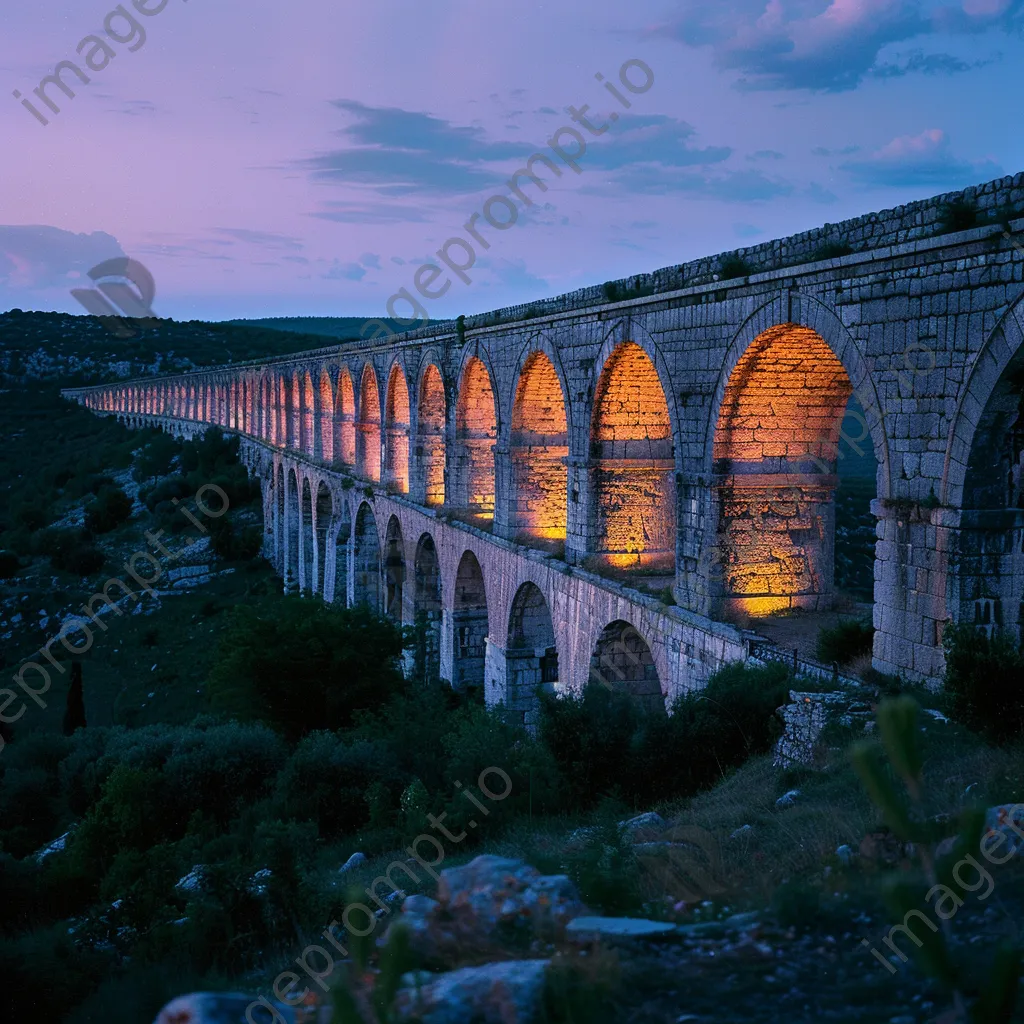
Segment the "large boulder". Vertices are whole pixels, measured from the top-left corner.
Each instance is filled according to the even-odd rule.
[[[408,926],[413,949],[432,964],[455,964],[470,954],[477,958],[499,952],[510,944],[528,947],[536,937],[548,943],[561,939],[569,921],[587,912],[573,883],[566,875],[547,876],[521,861],[483,854],[464,866],[442,870],[436,899],[413,895],[405,900],[398,921]]]
[[[400,1021],[415,1021],[423,1024],[525,1024],[536,1019],[542,998],[547,960],[537,959],[492,963],[477,967],[464,968],[440,975],[416,987],[406,987],[399,991],[396,1003],[397,1016]]]
[[[179,996],[166,1005],[158,1014],[154,1024],[247,1024],[246,1012],[250,1007],[254,1008],[250,1019],[260,1021],[274,1021],[274,1024],[296,1024],[295,1010],[285,1005],[245,994],[200,992]]]

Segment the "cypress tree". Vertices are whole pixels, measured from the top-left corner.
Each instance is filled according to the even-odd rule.
[[[77,728],[85,728],[87,724],[85,712],[82,676],[82,663],[74,662],[72,666],[70,686],[68,694],[66,708],[63,720],[63,734],[70,737]]]

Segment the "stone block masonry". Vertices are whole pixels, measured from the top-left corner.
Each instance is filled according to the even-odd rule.
[[[942,631],[953,620],[1019,631],[1024,614],[1024,428],[1022,424],[1024,251],[1005,235],[1024,229],[1024,174],[738,251],[750,274],[720,281],[725,257],[717,256],[549,299],[383,340],[347,342],[282,359],[66,392],[99,413],[191,434],[213,423],[242,435],[264,486],[268,549],[289,585],[321,590],[328,599],[382,601],[382,559],[389,519],[401,520],[409,581],[422,534],[429,534],[438,556],[440,672],[458,685],[483,685],[489,699],[529,704],[532,686],[584,686],[603,631],[619,620],[633,625],[651,654],[663,699],[701,682],[722,659],[743,656],[737,631],[717,620],[734,608],[756,617],[784,607],[825,608],[834,598],[834,487],[844,447],[870,447],[876,459],[875,667],[913,679],[937,681],[943,672]],[[950,205],[975,210],[975,227],[951,232]],[[537,588],[552,626],[531,615],[537,594],[516,595],[527,583]],[[638,699],[649,699],[651,679],[641,672],[626,681]],[[669,585],[676,605],[665,608],[644,593]],[[844,417],[854,397],[865,415],[855,427]],[[417,599],[406,586],[403,616],[416,615]],[[468,552],[477,561],[482,583],[464,567]],[[518,642],[513,614],[530,626]]]

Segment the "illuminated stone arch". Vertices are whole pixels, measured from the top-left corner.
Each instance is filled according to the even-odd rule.
[[[442,604],[440,561],[433,537],[428,533],[423,533],[418,541],[414,561],[414,624],[416,628],[416,647],[414,653],[414,663],[422,674],[423,682],[433,682],[438,680],[440,671]]]
[[[409,458],[410,404],[408,387],[404,370],[400,362],[396,360],[392,365],[389,374],[386,393],[385,414],[385,467],[384,482],[403,494],[407,494],[409,490]]]
[[[499,432],[498,409],[493,384],[494,379],[480,353],[474,352],[465,359],[460,375],[457,394],[455,422],[455,456],[452,474],[453,494],[450,504],[484,520],[493,520],[495,511],[495,461],[494,452]]]
[[[568,500],[567,458],[569,453],[568,404],[563,380],[550,356],[541,348],[534,347],[522,358],[514,396],[510,426],[511,491],[509,507],[511,529],[514,537],[530,543],[564,544],[567,528]]]
[[[614,692],[627,694],[649,712],[662,714],[666,711],[664,691],[650,646],[637,629],[627,621],[617,620],[608,624],[601,632],[594,645],[589,668],[588,685],[603,687]]]
[[[888,479],[887,447],[877,412],[879,407],[867,367],[851,337],[831,311],[807,297],[790,296],[766,305],[747,321],[728,352],[712,411],[706,453],[713,486],[710,515],[714,528],[704,565],[710,580],[710,604],[713,614],[737,610],[756,616],[793,608],[816,609],[829,607],[833,596],[834,562],[834,496],[840,436],[850,396],[856,391],[865,409],[865,423],[879,461],[878,482]]]
[[[453,661],[452,684],[454,689],[482,697],[485,678],[486,646],[489,629],[488,605],[482,568],[474,552],[466,549],[459,562],[454,583],[453,606]]]
[[[293,400],[294,404],[295,426],[294,445],[302,452],[308,456],[312,456],[314,440],[313,434],[314,424],[314,390],[310,375],[306,370],[296,372],[293,378],[296,394]]]
[[[343,466],[356,467],[356,433],[354,388],[349,370],[343,366],[339,370],[336,394],[334,429],[334,459]]]
[[[334,460],[334,391],[329,373],[326,367],[322,367],[318,387],[320,404],[318,433],[319,449],[313,453],[325,462],[331,464]]]
[[[365,604],[374,612],[380,612],[381,602],[380,542],[375,515],[369,502],[363,501],[359,506],[355,517],[353,567],[353,592],[355,604]]]
[[[609,351],[602,363],[593,401],[589,455],[592,509],[592,551],[608,565],[620,569],[662,569],[670,573],[675,567],[676,527],[676,471],[673,418],[659,372],[645,349],[634,341],[621,341]]]
[[[381,474],[381,419],[380,400],[376,374],[371,364],[365,363],[360,383],[359,420],[357,424],[356,443],[357,472],[365,478],[374,481],[379,481]]]
[[[445,478],[447,405],[443,377],[436,363],[432,361],[426,365],[421,374],[417,391],[417,435],[416,450],[420,477],[422,481],[424,503],[429,506],[441,506],[445,500]]]
[[[404,587],[406,575],[406,559],[405,544],[400,521],[396,515],[391,515],[386,531],[383,568],[384,578],[384,595],[383,612],[399,625],[404,621]]]

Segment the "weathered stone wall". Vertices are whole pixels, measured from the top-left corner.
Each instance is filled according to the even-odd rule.
[[[1020,476],[1020,450],[1011,439],[1018,419],[1024,260],[1000,222],[1024,202],[1024,178],[1019,176],[742,251],[756,274],[715,281],[721,259],[705,259],[619,284],[409,333],[386,341],[346,343],[277,361],[73,392],[92,407],[142,423],[143,417],[222,423],[290,453],[301,449],[309,390],[294,383],[297,372],[329,379],[336,406],[333,468],[377,481],[388,458],[404,463],[399,441],[381,429],[382,389],[397,362],[408,384],[410,498],[425,505],[428,467],[440,461],[438,434],[420,428],[424,369],[433,364],[445,390],[445,510],[487,528],[487,545],[519,536],[566,547],[559,571],[613,555],[635,556],[640,542],[657,551],[672,528],[675,601],[699,617],[718,613],[763,563],[791,575],[797,603],[827,603],[831,582],[831,464],[851,442],[871,446],[878,462],[874,663],[879,669],[931,680],[941,675],[943,623],[973,615],[976,600],[998,601],[1004,623],[1017,625],[1021,598],[1020,488],[1000,485],[994,498],[969,480]],[[656,373],[670,424],[670,444],[633,467],[622,456],[639,437],[603,436],[600,381],[631,346],[640,349]],[[865,426],[849,425],[836,450],[837,411],[849,388],[865,410]],[[967,230],[943,233],[952,201],[976,203],[982,224]],[[324,461],[322,388],[312,388],[313,458]],[[802,263],[840,239],[856,252]],[[763,478],[763,491],[740,498],[737,477]],[[781,338],[796,347],[784,358],[771,356]],[[763,572],[757,592],[774,596]],[[999,450],[993,469],[981,451]],[[361,382],[354,399],[347,380]]]

